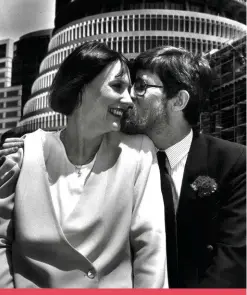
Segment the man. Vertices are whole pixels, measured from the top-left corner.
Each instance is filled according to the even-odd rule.
[[[202,57],[196,56],[183,49],[171,47],[159,47],[140,54],[135,61],[133,67],[134,84],[131,90],[134,108],[127,113],[122,122],[122,131],[132,134],[143,133],[151,138],[159,151],[158,158],[161,174],[162,188],[165,206],[166,220],[168,269],[169,283],[170,288],[226,288],[230,287],[239,288],[245,288],[245,262],[246,258],[245,207],[245,147],[237,144],[200,134],[194,128],[197,124],[200,111],[200,103],[208,97],[211,81],[211,71],[207,61]]]
[[[245,269],[246,251],[246,219],[245,215],[246,175],[246,164],[245,147],[240,145],[198,133],[194,128],[197,124],[200,112],[200,104],[207,99],[210,90],[211,80],[211,70],[207,60],[202,57],[194,55],[185,50],[172,47],[159,47],[140,54],[135,61],[133,67],[134,83],[131,93],[135,108],[126,117],[123,123],[122,130],[129,133],[144,133],[148,135],[160,151],[158,155],[166,214],[168,271],[170,288],[187,288],[198,287],[211,288],[245,287],[246,281]],[[173,188],[169,195],[169,190],[162,177],[165,173],[167,162]],[[162,159],[162,153],[167,156],[167,160]]]

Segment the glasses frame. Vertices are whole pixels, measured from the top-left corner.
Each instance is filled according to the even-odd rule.
[[[133,83],[133,89],[136,95],[139,96],[145,96],[147,89],[152,87],[157,88],[164,88],[164,86],[160,86],[156,85],[148,84],[144,81],[142,79],[142,81],[145,85],[144,91],[143,94],[138,93],[138,91],[136,91],[135,86],[136,82]]]

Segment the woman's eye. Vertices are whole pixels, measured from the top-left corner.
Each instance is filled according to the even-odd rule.
[[[113,87],[118,90],[121,90],[122,88],[122,84],[118,83],[119,84],[114,84]]]

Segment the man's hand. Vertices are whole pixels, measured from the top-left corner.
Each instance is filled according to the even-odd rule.
[[[7,138],[2,145],[2,146],[0,150],[0,157],[4,156],[17,152],[19,148],[25,147],[24,146],[24,139],[22,138]]]

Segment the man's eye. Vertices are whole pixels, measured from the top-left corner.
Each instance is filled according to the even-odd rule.
[[[140,81],[136,83],[136,87],[139,89],[144,89],[145,87],[145,83],[144,83]]]

